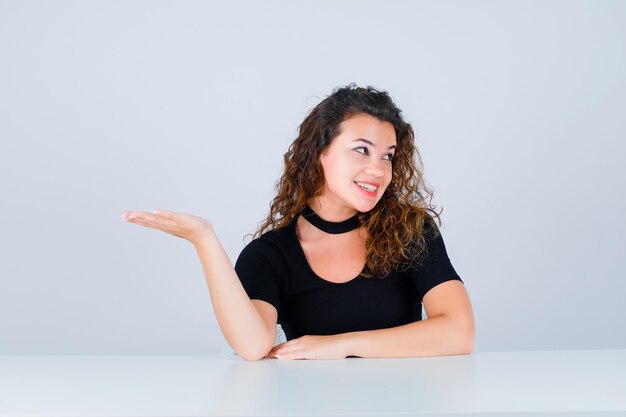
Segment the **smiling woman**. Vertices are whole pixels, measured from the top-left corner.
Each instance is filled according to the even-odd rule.
[[[255,360],[265,357],[284,359],[341,359],[349,356],[370,357],[404,357],[467,354],[474,350],[474,321],[470,300],[461,279],[452,266],[436,221],[440,216],[431,205],[432,193],[424,184],[420,155],[415,147],[413,130],[386,92],[351,84],[335,90],[309,113],[300,126],[298,135],[284,156],[284,169],[267,217],[239,256],[233,268],[209,222],[195,216],[164,211],[124,213],[123,218],[138,224],[159,229],[192,241],[202,263],[218,323],[227,341],[244,359]],[[276,339],[277,324],[284,330],[286,342]],[[422,304],[428,316],[427,321],[422,318]]]
[[[320,161],[325,179],[325,195],[317,197],[336,201],[347,199],[352,196],[347,191],[353,192],[355,184],[359,191],[358,198],[353,203],[353,207],[349,204],[342,204],[349,214],[354,214],[354,209],[360,212],[369,212],[374,207],[389,185],[392,178],[392,160],[394,153],[389,151],[396,148],[396,134],[392,124],[366,114],[357,114],[341,123],[340,132],[334,139],[328,149],[321,154]],[[348,191],[342,189],[343,185],[350,187]],[[326,207],[320,207],[320,211],[327,211]]]

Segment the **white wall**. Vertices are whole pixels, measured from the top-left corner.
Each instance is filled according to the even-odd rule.
[[[282,157],[306,113],[336,87],[353,82],[388,90],[416,131],[429,185],[435,190],[435,203],[444,208],[442,230],[450,257],[470,292],[477,322],[477,351],[545,349],[626,348],[624,237],[626,233],[624,183],[626,84],[626,1],[437,1],[178,2],[150,1],[15,1],[0,2],[0,354],[60,353],[217,353],[225,343],[217,325],[199,261],[190,243],[166,234],[119,221],[122,211],[164,209],[194,213],[212,221],[232,262],[244,246],[243,235],[253,232],[267,212],[282,165]]]

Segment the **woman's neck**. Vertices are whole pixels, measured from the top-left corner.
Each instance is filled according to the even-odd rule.
[[[341,222],[350,218],[359,212],[353,208],[328,201],[326,201],[319,197],[313,197],[308,200],[309,207],[322,219],[331,222]]]

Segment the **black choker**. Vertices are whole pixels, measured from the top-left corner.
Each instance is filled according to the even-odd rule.
[[[344,233],[353,230],[359,226],[359,211],[352,217],[340,222],[332,222],[325,220],[320,217],[307,205],[306,206],[302,213],[303,217],[314,226],[327,233],[336,234]]]

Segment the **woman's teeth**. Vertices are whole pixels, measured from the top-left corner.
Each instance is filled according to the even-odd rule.
[[[372,185],[356,182],[355,182],[356,184],[365,190],[369,192],[374,192],[379,188],[377,187]]]

